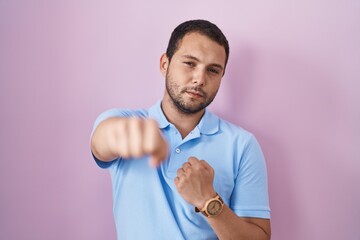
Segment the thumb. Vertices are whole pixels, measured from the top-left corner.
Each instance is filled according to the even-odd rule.
[[[152,167],[158,167],[162,162],[166,160],[168,153],[168,147],[165,141],[156,152],[150,155],[149,164]]]
[[[199,161],[199,159],[194,156],[192,156],[188,158],[188,162],[192,165],[194,165],[198,163]]]
[[[155,168],[159,167],[159,166],[161,162],[162,161],[157,158],[153,156],[150,156],[149,161],[149,166],[153,168]]]

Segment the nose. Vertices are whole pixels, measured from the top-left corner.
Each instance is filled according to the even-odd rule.
[[[201,86],[204,86],[206,83],[206,71],[201,69],[198,69],[198,70],[194,72],[193,80],[193,84]]]

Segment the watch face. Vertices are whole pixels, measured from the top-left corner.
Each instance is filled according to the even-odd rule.
[[[222,207],[222,205],[219,200],[214,200],[212,201],[208,204],[207,211],[209,214],[213,216],[218,214]]]

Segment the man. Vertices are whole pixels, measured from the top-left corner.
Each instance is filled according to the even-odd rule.
[[[162,100],[148,110],[129,110],[113,109],[103,113],[96,120],[91,140],[91,150],[98,165],[103,168],[109,168],[112,177],[114,204],[114,214],[118,239],[246,239],[270,239],[270,212],[268,201],[266,168],[264,159],[259,146],[252,134],[230,123],[222,120],[205,109],[215,98],[225,71],[229,53],[229,47],[226,38],[217,26],[205,20],[192,20],[180,24],[172,33],[166,53],[160,57],[160,70],[166,81],[166,87]]]

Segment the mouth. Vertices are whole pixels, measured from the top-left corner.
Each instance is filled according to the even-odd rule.
[[[190,97],[195,98],[203,98],[204,96],[201,92],[193,91],[186,91],[186,92]]]

